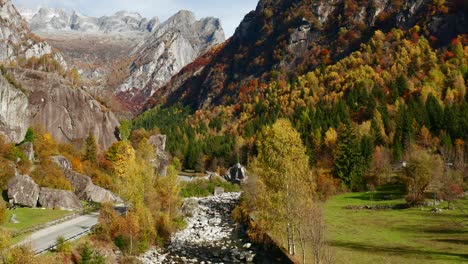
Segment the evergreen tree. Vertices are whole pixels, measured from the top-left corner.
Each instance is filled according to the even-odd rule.
[[[32,128],[28,128],[28,129],[26,133],[25,137],[23,141],[23,143],[30,142],[34,142],[35,136],[34,132]]]
[[[126,120],[122,120],[124,121],[121,121],[121,124],[118,130],[119,132],[119,138],[122,140],[128,140],[130,136],[132,128],[132,124],[131,121]]]
[[[429,118],[431,130],[434,133],[438,133],[443,127],[444,116],[444,112],[442,107],[439,103],[436,97],[431,93],[428,97],[426,103],[426,107]]]
[[[338,137],[337,144],[334,155],[334,174],[341,180],[344,185],[354,190],[360,190],[363,186],[363,181],[362,158],[360,155],[359,141],[353,128],[349,125],[341,125],[338,131]]]
[[[97,161],[97,146],[96,141],[94,135],[90,132],[86,140],[85,151],[83,159],[94,163]]]
[[[190,140],[189,143],[187,153],[185,157],[185,162],[184,167],[187,169],[191,170],[202,171],[202,167],[203,167],[200,163],[202,158],[202,154],[200,145],[199,144],[196,140]]]

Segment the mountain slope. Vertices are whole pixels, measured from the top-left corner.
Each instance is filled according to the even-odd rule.
[[[376,0],[362,2],[356,1],[314,1],[306,0],[284,1],[273,1],[261,0],[258,5],[257,9],[246,16],[227,45],[211,58],[211,64],[193,70],[197,75],[182,82],[175,77],[170,84],[152,98],[157,102],[163,102],[167,99],[169,104],[177,103],[180,99],[195,109],[222,104],[235,103],[228,98],[236,98],[241,87],[246,85],[252,78],[262,82],[279,73],[287,78],[305,73],[319,66],[332,63],[346,56],[351,52],[358,49],[360,44],[367,41],[377,29],[387,31],[392,28],[409,29],[416,25],[420,26],[421,34],[432,40],[434,46],[446,45],[453,38],[465,32],[468,24],[466,5],[463,1],[447,1],[447,6],[439,7],[429,0],[396,1]]]
[[[355,1],[305,1],[260,1],[257,10],[246,16],[232,39],[208,52],[180,71],[167,85],[156,92],[146,106],[148,110],[134,120],[134,128],[159,129],[168,135],[168,149],[182,160],[187,169],[206,168],[213,170],[225,161],[230,165],[239,159],[243,162],[256,153],[255,141],[264,127],[272,124],[279,118],[289,119],[306,145],[311,162],[328,170],[332,168],[334,150],[337,140],[344,127],[356,134],[354,145],[363,157],[371,157],[374,150],[394,161],[401,160],[403,153],[415,143],[445,153],[447,162],[456,164],[452,150],[468,143],[468,98],[467,94],[468,64],[467,5],[462,1],[449,1],[444,5],[434,6],[432,1],[403,1],[396,7],[394,1],[369,1],[359,4]]]

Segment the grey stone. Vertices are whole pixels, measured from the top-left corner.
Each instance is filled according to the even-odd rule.
[[[12,214],[12,215],[9,221],[11,223],[16,224],[21,223],[17,220],[17,216],[16,214]]]
[[[74,190],[76,195],[82,200],[94,202],[98,203],[115,202],[121,202],[121,199],[108,190],[105,189],[94,184],[89,176],[84,175],[74,171],[71,168],[71,164],[65,157],[61,156],[50,157],[53,161],[61,167],[64,172],[65,176],[71,184]]]
[[[159,135],[154,135],[149,138],[149,141],[151,145],[155,148],[155,151],[160,152],[165,152],[167,136],[165,135],[157,134]]]
[[[192,217],[195,213],[198,208],[199,204],[197,200],[188,198],[187,200],[186,198],[181,208],[181,211],[184,216],[188,217]]]
[[[158,175],[163,176],[163,177],[167,175],[167,170],[170,163],[169,159],[166,153],[165,154],[166,143],[166,139],[167,139],[166,135],[154,135],[149,138],[150,145],[151,144],[152,145],[155,151],[155,153],[156,159],[152,161]]]
[[[40,189],[30,176],[17,174],[16,176],[11,179],[8,183],[8,198],[11,199],[14,204],[18,205],[32,208],[36,207],[39,195]]]
[[[237,163],[237,164],[230,168],[224,177],[227,181],[238,184],[243,183],[248,179],[248,177],[246,169],[239,163]]]
[[[79,199],[74,193],[70,191],[60,190],[45,188],[41,188],[39,196],[39,205],[45,208],[54,209],[58,208],[62,210],[68,210],[73,211],[82,210],[83,206]]]
[[[249,262],[253,262],[254,259],[256,255],[252,253],[251,254],[247,254],[246,257],[246,261]]]
[[[216,196],[224,194],[225,191],[224,188],[220,187],[216,187],[214,191],[214,195]]]
[[[32,162],[34,161],[34,158],[35,154],[33,144],[31,142],[28,142],[21,144],[20,148],[24,153],[25,154],[27,159]]]

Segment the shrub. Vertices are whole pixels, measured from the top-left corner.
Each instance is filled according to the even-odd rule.
[[[7,218],[7,213],[6,215],[7,211],[6,204],[1,198],[0,200],[0,225],[4,224],[6,222]]]
[[[77,264],[105,264],[106,260],[104,256],[99,252],[92,249],[89,245],[90,244],[84,244],[79,251],[80,257],[79,261],[77,261]]]
[[[57,238],[56,243],[56,251],[61,253],[68,254],[71,252],[71,244],[65,240],[66,239],[62,236],[61,236]]]
[[[191,182],[184,183],[181,192],[182,197],[186,198],[189,197],[205,197],[213,194],[216,187],[222,187],[227,192],[236,192],[240,190],[239,186],[226,182],[225,182],[220,179],[208,180],[199,179]]]

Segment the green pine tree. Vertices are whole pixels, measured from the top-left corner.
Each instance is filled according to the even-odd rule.
[[[97,161],[97,146],[96,141],[94,135],[90,132],[86,140],[85,151],[83,159],[88,161],[95,162]]]

